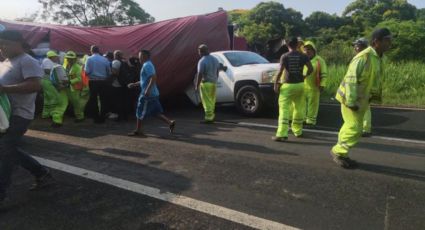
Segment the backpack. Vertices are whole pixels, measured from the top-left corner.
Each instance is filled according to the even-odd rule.
[[[120,84],[122,87],[126,87],[128,84],[132,82],[132,77],[130,73],[130,68],[127,62],[123,61],[119,61],[121,62],[121,65],[119,71],[119,75],[117,79]]]
[[[67,76],[66,71],[61,65],[55,65],[52,69],[50,73],[50,80],[54,86],[58,89],[62,89],[67,87],[69,86],[69,80]],[[67,81],[68,83],[66,83]]]

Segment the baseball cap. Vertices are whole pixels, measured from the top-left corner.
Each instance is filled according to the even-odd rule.
[[[51,50],[47,52],[46,55],[48,58],[55,57],[59,56],[58,55],[55,51]]]
[[[68,51],[65,56],[65,58],[73,59],[77,58],[77,57],[76,53],[72,51]]]
[[[201,44],[198,48],[198,49],[203,50],[208,50],[208,46],[204,44]]]
[[[388,30],[390,29],[384,28],[379,28],[375,30],[372,34],[372,40],[376,40],[374,39],[381,40],[387,38],[391,39],[392,37],[392,35],[390,31]]]
[[[360,38],[356,40],[352,43],[353,45],[368,46],[368,41],[367,39],[362,37],[363,38]]]

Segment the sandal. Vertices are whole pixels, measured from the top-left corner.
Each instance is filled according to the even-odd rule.
[[[171,134],[174,133],[175,123],[176,123],[174,120],[170,122],[172,123],[169,124],[169,130]]]
[[[127,136],[132,137],[147,137],[144,133],[136,131],[133,131],[129,133],[128,132]]]

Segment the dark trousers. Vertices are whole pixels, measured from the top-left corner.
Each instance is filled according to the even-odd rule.
[[[31,122],[31,121],[18,116],[12,116],[10,120],[10,126],[6,133],[0,137],[0,196],[4,196],[7,188],[11,182],[11,176],[15,167],[19,165],[27,170],[36,177],[42,176],[46,171],[46,170],[42,165],[29,155],[23,151],[19,148],[23,136],[27,130]]]
[[[90,80],[89,82],[90,96],[89,100],[86,106],[86,115],[93,118],[95,121],[100,122],[104,122],[105,120],[106,113],[109,112],[109,104],[110,104],[108,96],[108,92],[110,92],[110,82],[105,80]],[[100,100],[100,111],[99,108],[98,103]]]
[[[127,120],[127,119],[129,108],[130,101],[129,97],[129,93],[126,87],[111,87],[111,112],[118,114],[118,120]]]

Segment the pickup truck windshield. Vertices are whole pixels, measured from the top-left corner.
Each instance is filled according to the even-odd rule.
[[[228,59],[232,66],[238,67],[240,66],[254,64],[266,64],[270,63],[266,59],[259,55],[255,53],[251,52],[227,52],[229,53],[224,53],[224,56]]]

